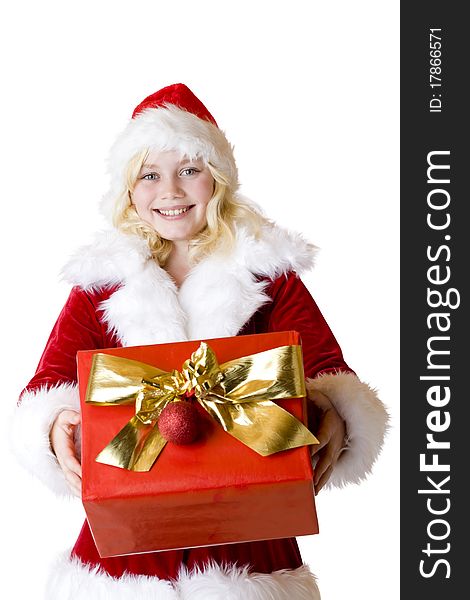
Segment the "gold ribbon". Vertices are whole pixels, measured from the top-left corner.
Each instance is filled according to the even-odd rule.
[[[86,403],[103,406],[135,403],[135,415],[96,458],[98,462],[140,472],[150,469],[167,442],[158,430],[158,418],[163,409],[170,403],[192,395],[227,432],[263,456],[301,446],[319,443],[313,434],[295,417],[272,401],[278,399],[303,397],[306,393],[300,345],[293,345],[280,347],[226,362],[219,366],[214,351],[204,341],[183,365],[182,371],[166,372],[145,363],[101,353],[94,354],[88,385]]]

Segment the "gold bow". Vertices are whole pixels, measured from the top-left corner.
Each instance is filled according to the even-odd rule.
[[[271,400],[301,397],[306,394],[300,345],[285,346],[243,357],[218,365],[216,355],[206,343],[202,342],[199,347],[183,365],[182,371],[166,372],[145,363],[102,353],[94,354],[88,385],[86,403],[103,406],[135,403],[136,413],[126,425],[98,455],[95,461],[135,471],[149,471],[166,443],[157,426],[159,414],[170,403],[192,394],[210,415],[230,434],[263,456],[301,446],[319,443],[315,436],[297,419]]]

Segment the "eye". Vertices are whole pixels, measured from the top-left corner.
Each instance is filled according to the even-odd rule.
[[[180,175],[182,175],[189,176],[194,174],[200,172],[199,169],[198,169],[194,167],[187,167],[183,169],[182,169],[180,173]]]
[[[153,181],[158,179],[159,177],[157,173],[151,172],[153,173],[144,174],[146,175],[141,176],[141,179],[149,181]]]

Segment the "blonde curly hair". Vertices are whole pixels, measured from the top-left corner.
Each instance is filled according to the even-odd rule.
[[[242,223],[257,237],[262,225],[269,221],[252,206],[241,200],[230,188],[229,182],[222,172],[209,162],[205,163],[215,182],[213,195],[207,206],[206,213],[207,225],[190,241],[189,248],[190,261],[193,265],[216,249],[223,252],[229,252],[233,247],[235,240],[235,228],[237,223]],[[117,196],[114,205],[112,220],[115,227],[124,233],[138,236],[146,240],[154,260],[163,267],[167,261],[173,246],[173,242],[162,238],[154,228],[140,218],[132,202],[132,195],[141,168],[148,156],[150,150],[146,149],[133,157],[128,164],[126,174],[126,185]]]

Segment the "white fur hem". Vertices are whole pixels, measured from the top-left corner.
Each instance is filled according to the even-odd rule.
[[[382,447],[388,423],[388,414],[383,404],[377,396],[376,392],[366,384],[360,381],[355,374],[347,372],[325,373],[314,379],[307,379],[307,389],[312,388],[326,394],[346,423],[349,441],[346,449],[341,455],[326,486],[341,487],[349,483],[358,483],[370,473]]]
[[[210,564],[203,571],[181,572],[176,586],[179,593],[178,600],[295,600],[320,600],[320,594],[314,576],[306,565],[293,570],[280,570],[269,574],[249,573],[248,569],[229,566],[222,568],[215,564]]]
[[[69,409],[79,411],[79,397],[77,387],[72,384],[65,383],[50,387],[42,387],[35,391],[27,391],[23,393],[20,405],[13,411],[10,446],[19,463],[51,489],[58,495],[72,495],[58,462],[50,447],[49,433],[56,416],[63,410]]]
[[[110,576],[96,567],[83,564],[79,559],[64,555],[52,568],[47,585],[45,599],[50,600],[176,600],[178,596],[170,582],[153,577],[126,575],[119,579]]]
[[[176,581],[161,580],[155,577],[125,575],[120,578],[114,578],[97,568],[85,565],[78,559],[64,556],[54,567],[49,579],[46,595],[48,600],[133,600],[137,598],[141,600],[321,600],[315,578],[306,565],[294,570],[281,570],[268,574],[250,573],[247,568],[228,566],[221,567],[212,563],[203,568],[192,571],[182,570]]]

